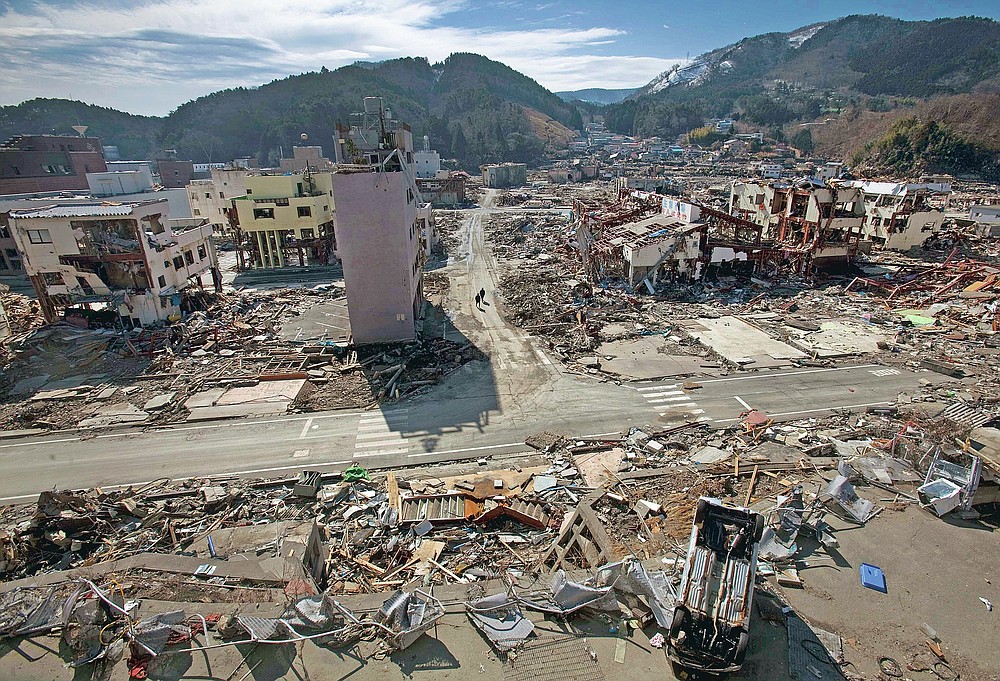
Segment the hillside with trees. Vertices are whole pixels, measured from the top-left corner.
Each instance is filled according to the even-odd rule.
[[[673,136],[675,129],[671,116],[646,114],[682,106],[704,118],[729,117],[753,127],[771,129],[796,123],[820,121],[863,110],[882,112],[915,105],[921,99],[943,96],[1000,91],[1000,23],[986,18],[966,17],[921,21],[907,21],[875,15],[853,15],[827,23],[810,25],[788,33],[771,33],[749,38],[710,52],[662,74],[621,103],[608,106],[606,113],[609,128],[618,132]]]
[[[553,144],[566,137],[561,131],[583,127],[579,111],[531,79],[502,64],[477,55],[462,52],[432,66],[426,58],[406,58],[377,63],[359,63],[331,71],[327,69],[284,78],[259,87],[227,89],[187,102],[163,118],[138,116],[67,100],[43,99],[0,108],[0,137],[32,133],[74,134],[70,126],[81,123],[91,126],[87,134],[100,137],[104,144],[118,145],[124,158],[155,158],[171,148],[181,157],[204,163],[242,157],[255,157],[263,165],[274,165],[306,132],[311,143],[331,149],[336,123],[349,124],[351,114],[360,110],[364,96],[381,96],[396,119],[409,123],[417,140],[426,134],[443,157],[457,159],[460,165],[473,170],[482,163],[508,160],[538,163]],[[539,120],[551,122],[544,128],[560,134],[540,135]]]

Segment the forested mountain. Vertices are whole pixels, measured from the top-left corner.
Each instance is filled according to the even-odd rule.
[[[477,55],[461,53],[432,66],[425,58],[404,58],[374,64],[359,63],[332,71],[325,69],[283,79],[255,88],[237,88],[220,91],[184,104],[164,118],[142,117],[65,100],[38,99],[15,106],[0,107],[0,138],[19,133],[74,134],[69,126],[80,123],[91,126],[87,134],[101,137],[103,143],[118,145],[124,157],[152,158],[174,148],[179,157],[205,162],[252,156],[265,165],[276,164],[281,148],[288,152],[304,131],[312,143],[331,149],[336,122],[350,123],[350,114],[360,110],[364,96],[381,96],[396,118],[410,124],[417,139],[426,134],[443,157],[457,159],[470,170],[482,163],[506,160],[532,162],[542,159],[546,144],[560,137],[551,132],[583,127],[578,110],[532,80],[502,64]]]
[[[852,106],[884,111],[919,98],[1000,90],[1000,24],[990,19],[967,17],[914,22],[879,16],[851,16],[827,23],[807,26],[789,33],[773,33],[752,37],[707,53],[684,65],[663,73],[620,104],[608,107],[608,126],[619,132],[655,131],[668,136],[674,134],[676,118],[689,116],[693,110],[708,118],[730,116],[757,126],[778,126],[839,113]]]

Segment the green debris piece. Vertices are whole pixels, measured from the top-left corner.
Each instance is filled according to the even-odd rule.
[[[370,480],[368,471],[359,465],[356,464],[351,466],[344,471],[343,478],[344,482],[354,482],[360,480]]]

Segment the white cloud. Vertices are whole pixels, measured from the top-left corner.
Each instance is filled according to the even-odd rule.
[[[436,62],[455,52],[475,52],[505,63],[554,90],[588,87],[638,87],[680,60],[651,57],[595,55],[592,49],[601,46],[602,53],[625,34],[610,27],[525,29],[471,28],[448,24],[463,4],[460,0],[320,0],[310,3],[288,0],[155,0],[142,5],[124,0],[105,0],[103,4],[58,6],[39,3],[0,15],[0,75],[0,101],[11,104],[34,97],[73,97],[138,113],[162,114],[189,99],[223,88],[251,85],[325,66],[332,69],[359,60],[380,60],[403,56],[424,56]]]

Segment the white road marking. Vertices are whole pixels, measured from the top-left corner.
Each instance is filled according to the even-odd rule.
[[[652,404],[657,403],[688,402],[694,401],[688,396],[682,396],[678,397],[669,397],[646,400]]]
[[[658,397],[678,395],[684,395],[683,391],[679,390],[675,390],[671,391],[667,391],[655,393],[647,393],[642,396],[648,400],[651,398]]]
[[[749,409],[747,410],[754,409],[747,402],[740,397],[733,395],[734,399],[740,403],[744,408]]]
[[[864,369],[881,366],[870,364],[848,367],[844,367],[817,369],[793,372],[775,373],[767,373],[748,376],[730,377],[716,379],[698,380],[697,382],[702,384],[709,383],[749,380],[757,379],[776,378],[809,374]]]
[[[313,423],[313,418],[309,418],[305,423],[301,432],[299,436],[299,440],[305,438]]]
[[[374,432],[358,433],[355,438],[359,440],[377,438],[382,438],[395,435],[394,431],[385,430],[378,432]]]
[[[890,406],[896,403],[893,401],[885,401],[881,402],[859,404],[831,406],[820,408],[796,411],[773,413],[768,413],[768,416],[773,417],[797,415],[858,408],[874,406]],[[715,422],[719,423],[739,421],[737,417],[727,419],[716,419]]]
[[[309,456],[310,449],[303,449],[301,450],[295,450],[292,455],[292,458],[305,458]]]
[[[378,456],[386,456],[399,454],[403,454],[409,451],[408,448],[399,448],[395,449],[390,449],[366,452],[355,452],[353,455],[355,459],[362,458],[368,458]]]
[[[892,368],[885,368],[887,369],[873,370],[868,371],[873,375],[879,377],[883,377],[895,375],[899,375],[901,373],[899,370]]]
[[[392,439],[370,442],[356,442],[355,449],[374,447],[393,445],[408,445],[408,442],[404,439],[394,438],[396,439]]]
[[[636,388],[637,391],[642,392],[654,390],[668,389],[677,388],[679,384],[672,384],[670,385],[664,385],[648,386],[640,387]]]

